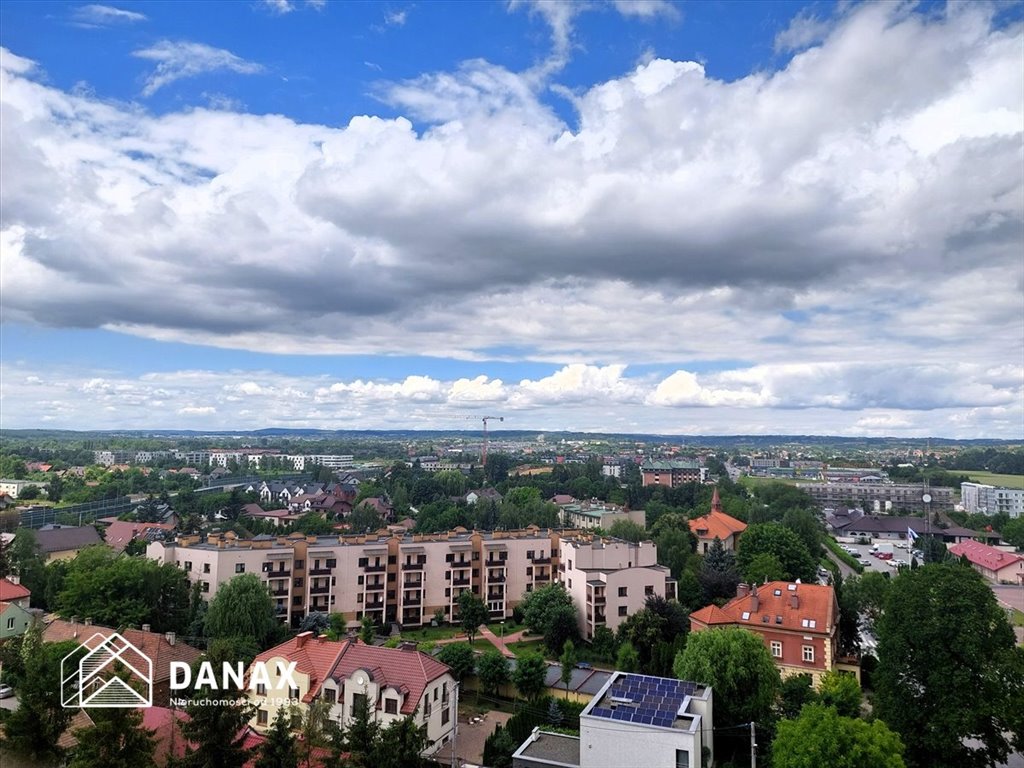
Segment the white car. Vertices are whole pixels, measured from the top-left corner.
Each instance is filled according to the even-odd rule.
[[[14,692],[11,686],[4,684],[0,684],[0,699],[7,698],[13,696]]]
[[[871,561],[863,558],[859,560],[859,562],[862,566],[869,566],[871,565]]]

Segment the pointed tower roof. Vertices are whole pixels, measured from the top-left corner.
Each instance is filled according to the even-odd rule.
[[[723,511],[721,505],[719,493],[716,486],[713,491],[712,503],[711,508],[712,513],[716,512],[720,513]]]

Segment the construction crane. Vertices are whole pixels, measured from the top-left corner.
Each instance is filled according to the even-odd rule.
[[[470,420],[481,419],[483,427],[483,441],[481,455],[481,464],[482,468],[486,468],[489,435],[488,432],[488,421],[496,420],[500,422],[504,421],[504,416],[462,416],[463,419]]]

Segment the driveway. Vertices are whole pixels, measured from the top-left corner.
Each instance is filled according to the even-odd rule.
[[[475,765],[481,765],[485,740],[494,732],[495,726],[499,724],[503,725],[511,718],[511,714],[497,711],[488,711],[481,718],[477,716],[477,722],[466,721],[461,715],[459,719],[455,751],[457,757],[461,758],[464,762]],[[451,744],[444,746],[435,757],[440,763],[448,763],[451,758]]]
[[[19,702],[17,696],[11,696],[11,697],[0,699],[0,708],[12,711],[17,709]]]

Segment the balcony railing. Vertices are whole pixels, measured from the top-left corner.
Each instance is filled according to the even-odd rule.
[[[602,594],[603,595],[595,595],[592,602],[596,605],[601,605],[606,604],[606,596]]]
[[[367,610],[373,610],[382,609],[384,606],[384,601],[377,601],[375,602],[369,602],[365,604],[364,608]]]
[[[453,586],[460,586],[469,585],[471,580],[468,578],[460,578],[454,579],[451,582]]]
[[[422,571],[425,567],[425,563],[407,563],[403,564],[403,570],[410,571]]]
[[[363,566],[363,570],[367,572],[384,572],[386,569],[386,564],[372,565],[368,564]]]
[[[503,583],[506,581],[506,577],[503,575],[498,576],[488,576],[488,583]]]
[[[271,590],[271,595],[276,596],[285,596],[289,595],[290,591],[288,588],[280,588]]]
[[[550,564],[552,558],[548,557],[535,557],[530,560],[535,565]]]
[[[290,578],[291,574],[290,570],[285,570],[283,571],[280,570],[276,571],[266,572],[268,579],[275,579]]]
[[[310,595],[324,594],[328,594],[330,591],[330,585],[325,585],[323,586],[314,586],[310,587]]]
[[[419,606],[422,602],[422,598],[418,597],[411,598],[403,598],[403,606]]]
[[[330,575],[334,569],[325,567],[318,568],[312,568],[308,571],[310,576],[321,576]]]

